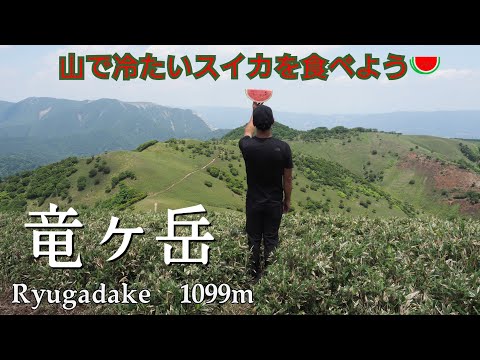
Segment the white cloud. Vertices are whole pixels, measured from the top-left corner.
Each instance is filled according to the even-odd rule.
[[[331,77],[332,81],[334,81],[339,83],[343,83],[352,81],[354,79],[352,79],[347,75],[341,75],[339,76]]]
[[[126,45],[72,45],[64,48],[60,48],[53,54],[48,55],[49,58],[54,57],[56,62],[58,62],[58,56],[64,56],[70,53],[74,53],[77,55],[94,55],[107,54],[112,55],[119,52],[119,55],[123,56],[123,54],[132,50],[130,46]]]
[[[0,79],[4,82],[8,80],[13,80],[17,77],[18,77],[20,72],[19,69],[16,68],[12,66],[4,66],[0,67]]]
[[[189,47],[184,45],[151,45],[144,51],[151,53],[155,56],[162,58],[166,57],[168,55],[172,55],[183,56],[189,49]]]
[[[406,81],[407,79],[407,77],[395,80],[389,80],[387,76],[384,74],[382,74],[378,80],[378,83],[383,86],[391,86],[395,85],[396,87],[395,82],[398,81]]]
[[[0,49],[12,48],[11,47],[13,46],[9,45],[0,45]]]
[[[335,49],[340,48],[340,45],[153,45],[147,48],[146,52],[151,52],[160,57],[172,54],[184,55],[201,54],[212,54],[224,58],[232,58],[241,52],[247,57],[253,56],[257,53],[264,53],[265,56],[279,56],[286,52],[299,57],[303,57],[315,52],[321,55]]]
[[[475,71],[470,69],[459,69],[452,68],[448,69],[444,69],[438,70],[432,74],[428,74],[429,79],[459,79],[468,77],[473,75],[477,75]]]
[[[279,56],[284,54],[282,53],[289,53],[295,56],[306,56],[314,52],[320,53],[321,54],[340,47],[339,45],[208,45],[206,50],[222,55],[234,56],[240,52],[241,52],[246,56],[252,56],[257,53],[263,53],[270,56]]]
[[[59,59],[60,56],[66,56],[70,53],[75,53],[76,56],[95,55],[100,55],[104,54],[111,55],[117,53],[122,56],[127,52],[133,52],[132,46],[127,45],[72,45],[63,47],[49,53],[42,58],[44,67],[38,67],[37,71],[34,75],[34,77],[40,80],[48,78],[57,78]]]
[[[105,54],[112,55],[118,52],[122,57],[124,53],[132,51],[131,47],[127,45],[71,45],[64,47],[60,48],[46,55],[41,59],[46,66],[46,68],[40,70],[39,73],[52,72],[58,71],[59,56],[66,56],[70,53],[74,53],[78,56],[93,55],[100,55]]]

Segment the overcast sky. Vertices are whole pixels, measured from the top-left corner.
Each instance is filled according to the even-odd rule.
[[[103,98],[112,98],[128,101],[152,102],[163,105],[186,108],[193,106],[221,106],[244,107],[251,106],[244,93],[244,88],[273,88],[274,94],[269,104],[274,110],[326,114],[392,112],[397,111],[468,110],[480,110],[480,46],[406,46],[392,45],[378,46],[286,45],[282,46],[256,45],[217,45],[213,46],[159,45],[141,46],[137,45],[101,46],[97,45],[51,46],[28,46],[0,45],[0,100],[16,102],[29,97],[51,97],[81,100],[93,100]],[[64,56],[73,51],[78,55],[120,54],[129,52],[137,58],[150,51],[161,60],[166,60],[167,55],[175,55],[177,62],[182,55],[188,55],[196,72],[204,65],[195,61],[195,55],[204,54],[217,55],[215,66],[221,76],[216,82],[209,75],[197,80],[183,73],[179,79],[173,80],[168,78],[163,81],[134,79],[129,81],[99,80],[92,75],[91,64],[87,63],[85,81],[59,81],[59,56]],[[241,52],[247,57],[254,57],[257,52],[262,52],[266,56],[279,56],[287,52],[301,59],[315,52],[331,61],[338,56],[352,55],[356,61],[352,68],[363,66],[365,53],[371,53],[380,59],[380,66],[375,67],[381,72],[380,78],[367,80],[350,79],[339,66],[326,82],[319,80],[282,80],[274,70],[270,79],[248,79],[245,74],[253,68],[245,59],[240,66],[238,80],[230,80],[230,73],[221,70],[219,65],[234,58]],[[441,56],[440,68],[432,75],[419,75],[410,68],[404,78],[394,81],[387,80],[382,64],[386,60],[389,52],[406,56],[407,60],[414,56]]]

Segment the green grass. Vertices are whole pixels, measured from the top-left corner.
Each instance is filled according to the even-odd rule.
[[[332,161],[336,161],[346,168],[355,173],[364,176],[364,170],[371,171],[375,174],[383,173],[384,179],[375,183],[387,192],[396,197],[412,204],[423,213],[449,217],[458,215],[458,205],[447,205],[439,193],[434,192],[433,185],[421,174],[414,170],[398,169],[396,166],[401,158],[411,152],[421,155],[429,156],[433,159],[439,158],[447,163],[453,163],[459,160],[463,160],[470,164],[460,150],[459,146],[460,140],[440,138],[431,136],[399,135],[379,133],[362,133],[351,137],[351,141],[347,142],[343,139],[328,139],[317,142],[292,141],[292,150],[320,157]],[[407,184],[412,179],[417,180],[414,186]],[[373,150],[377,151],[376,155],[371,154]]]
[[[429,136],[399,135],[379,133],[361,133],[356,136],[351,136],[351,143],[341,139],[332,138],[316,142],[292,141],[292,149],[314,156],[318,156],[331,161],[337,161],[348,169],[358,174],[362,174],[363,170],[362,166],[369,161],[371,162],[370,168],[376,171],[384,170],[393,167],[399,158],[412,151],[418,154],[430,155],[434,158],[439,157],[440,159],[453,162],[464,158],[460,150],[458,144],[462,141]],[[377,154],[373,155],[371,150],[377,150]]]
[[[410,169],[405,169],[393,168],[387,171],[382,185],[389,190],[392,195],[399,197],[413,205],[423,213],[446,217],[449,217],[458,215],[458,205],[449,205],[443,201],[446,199],[442,196],[440,191],[433,192],[433,185],[429,183],[427,177]],[[415,184],[409,184],[410,180],[414,180]]]
[[[78,171],[70,177],[72,184],[76,184],[77,180],[80,176],[87,176],[87,186],[85,190],[79,192],[74,185],[70,190],[73,205],[82,205],[93,206],[99,201],[104,201],[116,193],[119,189],[115,189],[109,194],[105,193],[105,187],[111,185],[111,178],[123,171],[130,170],[134,172],[137,178],[136,180],[127,179],[123,181],[138,190],[150,195],[163,190],[190,172],[195,170],[206,164],[210,159],[204,156],[199,156],[193,159],[184,154],[169,147],[164,143],[158,143],[140,152],[134,151],[117,151],[99,155],[101,159],[106,161],[111,170],[109,175],[100,173],[94,178],[88,178],[88,172],[94,165],[95,161],[87,164],[85,159],[81,159],[78,165]],[[66,206],[66,202],[54,197],[49,200]],[[29,208],[36,209],[35,202],[30,202]],[[100,179],[99,185],[93,185],[96,178]],[[181,203],[183,197],[181,197],[177,204]]]
[[[405,216],[404,212],[396,207],[390,209],[388,203],[385,198],[380,198],[378,202],[371,196],[367,196],[356,191],[355,196],[348,198],[343,195],[340,190],[336,189],[331,186],[321,186],[315,191],[310,188],[314,183],[306,178],[302,173],[297,172],[293,181],[294,186],[292,193],[293,205],[297,212],[306,213],[298,203],[306,204],[308,197],[315,201],[325,201],[330,198],[330,209],[329,213],[336,214],[341,214],[345,216],[359,215],[378,216]],[[360,200],[370,199],[371,204],[367,210],[359,204]],[[341,199],[344,206],[344,209],[339,208]],[[300,191],[301,188],[305,188],[305,192]],[[351,211],[347,212],[348,207]]]
[[[134,204],[133,208],[143,212],[190,206],[201,203],[221,211],[244,211],[246,187],[244,162],[238,147],[238,140],[223,140],[215,142],[203,142],[195,140],[182,141],[152,143],[142,151],[117,151],[98,155],[110,169],[108,175],[100,172],[94,177],[89,177],[89,172],[97,162],[84,158],[76,164],[77,171],[68,178],[71,184],[68,197],[63,200],[58,196],[52,196],[45,200],[63,206],[92,207],[117,195],[119,190],[116,186],[109,194],[104,190],[111,185],[112,178],[125,171],[132,171],[137,178],[122,180],[126,185],[148,196]],[[410,136],[371,132],[352,132],[337,136],[332,136],[307,142],[296,140],[289,141],[294,155],[304,154],[337,163],[362,179],[375,178],[371,184],[385,193],[378,200],[366,198],[359,190],[349,198],[340,197],[336,188],[321,184],[317,192],[310,188],[314,183],[308,179],[299,167],[294,167],[295,180],[293,189],[292,204],[297,212],[305,212],[305,205],[309,200],[318,203],[330,199],[329,212],[333,214],[380,216],[405,216],[398,206],[390,206],[386,198],[388,194],[400,200],[409,202],[422,213],[449,217],[459,215],[458,206],[448,206],[438,194],[434,193],[432,185],[419,173],[408,170],[399,170],[397,166],[402,157],[412,152],[418,154],[443,159],[447,164],[462,159],[469,163],[459,149],[459,140],[444,139],[427,136]],[[214,164],[209,165],[216,167],[233,179],[238,179],[240,183],[229,188],[226,180],[212,177],[203,167],[215,158]],[[77,179],[86,176],[87,184],[83,191],[77,191]],[[28,209],[39,209],[38,200],[28,200]],[[358,204],[369,199],[373,203],[366,209]],[[229,164],[239,171],[237,177],[230,174]],[[416,179],[416,184],[412,186],[407,185],[410,179]],[[9,196],[0,190],[0,199]],[[193,173],[186,180],[181,179],[189,173]],[[212,187],[205,186],[205,182],[212,182]]]
[[[429,152],[433,156],[452,161],[459,160],[464,158],[460,150],[458,145],[461,141],[453,139],[449,139],[430,136],[419,136],[405,135],[404,139],[409,141],[413,144],[417,145],[422,148]]]
[[[335,161],[355,173],[361,175],[363,172],[363,165],[370,161],[372,170],[380,170],[391,166],[391,161],[397,159],[393,153],[405,153],[405,147],[399,137],[391,134],[371,133],[362,133],[357,136],[352,136],[350,142],[340,139],[327,139],[320,142],[292,142],[292,149],[314,156],[318,156],[331,161]],[[372,154],[372,150],[377,150],[377,155]],[[389,151],[393,154],[388,154]]]
[[[59,289],[73,288],[95,290],[102,281],[109,288],[120,288],[122,282],[127,282],[131,288],[152,290],[150,305],[86,306],[79,308],[80,313],[201,314],[209,313],[230,314],[474,314],[480,313],[479,220],[458,218],[458,207],[445,204],[440,191],[433,191],[433,184],[420,172],[396,167],[400,158],[411,152],[441,159],[447,163],[465,159],[457,144],[461,141],[421,136],[403,136],[379,133],[359,133],[309,142],[290,141],[293,153],[308,155],[294,167],[292,203],[294,211],[284,216],[281,229],[281,243],[267,274],[258,284],[252,286],[246,274],[248,255],[245,232],[245,190],[236,195],[227,185],[226,179],[215,178],[202,168],[209,163],[233,179],[240,179],[246,189],[244,163],[238,148],[238,140],[211,142],[193,141],[156,143],[140,151],[120,151],[101,154],[99,163],[106,161],[111,173],[100,172],[91,179],[88,174],[97,161],[84,158],[72,166],[78,170],[67,177],[71,185],[68,191],[71,201],[51,196],[39,207],[37,199],[28,201],[28,211],[47,210],[49,201],[59,205],[62,212],[72,206],[79,212],[84,228],[76,230],[75,251],[81,254],[84,268],[76,270],[56,270],[49,268],[46,259],[35,260],[32,256],[32,231],[22,226],[30,220],[24,212],[0,213],[0,299],[8,297],[13,283],[25,282],[29,287]],[[215,240],[211,245],[210,265],[164,265],[163,246],[154,237],[166,234],[166,210],[189,206],[204,204]],[[228,284],[234,289],[253,289],[255,305],[212,304],[181,305],[181,286],[186,283]],[[107,230],[111,215],[119,217],[123,228],[142,226],[146,234],[134,238],[127,254],[113,263],[105,262],[120,245],[120,237],[114,237],[107,245],[98,245]],[[104,192],[113,178],[126,170],[133,172],[136,179],[125,179],[109,193]],[[17,189],[10,183],[0,190],[0,200],[22,195],[27,188]],[[390,200],[389,196],[412,204],[419,213],[410,217]],[[383,179],[370,183],[363,181],[365,173],[383,174]],[[82,175],[88,180],[85,190],[77,191],[77,181]],[[55,307],[42,307],[41,313],[56,312]],[[228,166],[239,170],[235,177]],[[308,211],[306,207],[320,205],[317,209]],[[141,198],[125,210],[119,209]],[[329,213],[322,213],[327,202]],[[367,209],[359,204],[369,202]],[[99,203],[109,208],[100,210]]]
[[[70,176],[71,183],[76,184],[79,177],[83,176],[87,178],[86,190],[78,191],[75,185],[70,189],[71,203],[54,196],[47,200],[62,206],[86,206],[91,208],[100,202],[104,202],[118,194],[118,185],[109,193],[105,193],[105,188],[110,186],[112,178],[125,171],[131,171],[135,174],[136,180],[127,179],[122,182],[140,192],[147,193],[146,197],[132,206],[135,210],[150,212],[158,211],[170,208],[177,208],[195,205],[200,203],[221,211],[244,211],[246,180],[244,161],[238,148],[237,141],[228,141],[220,143],[216,151],[210,156],[199,154],[186,148],[187,145],[198,145],[202,142],[188,140],[179,148],[184,148],[183,152],[165,143],[157,143],[140,152],[134,151],[119,151],[100,155],[100,162],[105,161],[110,169],[110,174],[98,173],[93,179],[87,175],[97,161],[79,160],[77,172]],[[338,190],[328,186],[321,186],[316,192],[310,188],[314,183],[306,178],[302,172],[294,169],[295,178],[293,192],[293,205],[296,211],[303,211],[302,206],[306,204],[308,198],[314,201],[325,201],[330,198],[329,213],[340,213],[346,216],[356,215],[383,216],[403,216],[404,214],[397,208],[390,209],[386,199],[381,199],[377,202],[372,199],[373,204],[367,209],[360,206],[359,201],[367,197],[362,195],[358,198],[345,199],[338,195]],[[214,166],[236,179],[240,179],[245,184],[241,194],[236,194],[228,188],[226,181],[211,176],[203,167],[214,159],[216,160],[209,166]],[[239,171],[237,176],[232,176],[229,168],[230,164]],[[28,208],[38,210],[37,201],[30,201]],[[205,181],[211,181],[212,187],[205,186]],[[95,179],[99,179],[99,185],[94,185]],[[343,208],[340,208],[340,199],[343,203]],[[193,173],[183,180],[188,173]],[[306,192],[299,191],[306,187]],[[228,160],[224,157],[228,153]]]
[[[238,208],[243,209],[244,202],[242,197],[235,194],[226,187],[223,182],[210,176],[205,170],[201,170],[167,191],[157,195],[148,197],[137,204],[135,208],[147,210],[149,209],[153,210],[152,204],[157,201],[159,210],[164,201],[168,201],[171,206],[180,207],[201,204],[205,206],[213,206],[217,208],[224,208],[234,210]],[[207,180],[212,183],[212,187],[208,187],[203,184]],[[184,201],[188,199],[189,203]]]
[[[98,288],[99,283],[105,283],[108,289],[120,289],[122,283],[128,283],[131,289],[147,289],[151,291],[151,304],[144,304],[100,306],[83,305],[76,309],[81,313],[160,314],[480,314],[479,221],[458,219],[451,221],[430,217],[424,219],[347,217],[340,215],[285,215],[280,230],[281,241],[269,270],[258,284],[253,285],[249,282],[246,271],[248,252],[244,230],[244,214],[211,212],[206,217],[212,224],[209,230],[216,240],[210,244],[210,265],[165,265],[163,259],[163,245],[154,238],[166,235],[166,211],[157,214],[126,211],[119,216],[123,228],[142,226],[146,234],[135,237],[127,253],[115,262],[106,262],[119,246],[121,239],[117,236],[105,245],[98,245],[108,227],[111,212],[96,210],[80,210],[79,217],[85,228],[75,230],[75,254],[81,254],[83,269],[51,269],[46,258],[34,259],[32,255],[32,231],[23,225],[32,220],[25,214],[0,214],[0,295],[11,300],[12,283],[26,283],[29,288],[46,289],[86,289],[92,291]],[[181,304],[182,294],[180,287],[185,283],[218,284],[227,283],[234,289],[253,289],[254,305],[212,304]],[[61,312],[58,307],[47,305],[40,308],[40,313]],[[198,249],[192,249],[193,256],[198,253]]]

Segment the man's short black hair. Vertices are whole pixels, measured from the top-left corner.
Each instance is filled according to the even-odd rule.
[[[274,122],[274,120],[273,113],[271,108],[263,104],[258,106],[253,110],[253,124],[257,129],[265,131],[265,130],[269,130]]]

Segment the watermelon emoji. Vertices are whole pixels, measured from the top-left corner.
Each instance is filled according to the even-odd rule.
[[[410,60],[410,64],[414,71],[415,71],[420,74],[430,74],[436,71],[438,68],[440,64],[440,57],[436,57],[432,56],[429,57],[423,56],[421,57],[412,57]]]
[[[248,98],[254,102],[259,103],[263,103],[269,100],[272,96],[273,91],[272,90],[258,89],[246,89],[246,94]]]

